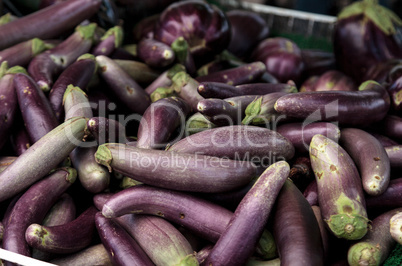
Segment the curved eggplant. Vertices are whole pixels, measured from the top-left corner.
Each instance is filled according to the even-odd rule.
[[[49,262],[61,266],[75,266],[90,265],[94,265],[113,266],[108,254],[103,244],[99,243],[101,244],[96,244],[83,250],[73,254],[63,257],[54,259]]]

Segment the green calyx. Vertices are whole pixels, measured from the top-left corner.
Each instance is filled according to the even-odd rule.
[[[372,22],[382,31],[387,35],[391,35],[396,33],[395,25],[402,26],[402,21],[394,12],[383,6],[379,5],[377,0],[362,0],[354,3],[344,8],[338,15],[338,20],[345,19],[354,16],[363,15],[367,19]]]
[[[34,38],[30,41],[32,41],[31,47],[32,55],[35,56],[41,53],[47,49],[45,42],[38,38]]]
[[[108,168],[109,172],[112,172],[111,163],[113,159],[111,152],[107,147],[106,144],[103,144],[99,146],[95,154],[95,158],[96,162]]]
[[[87,97],[86,93],[78,87],[71,84],[69,84],[63,96],[63,106],[65,103],[66,99],[70,93],[73,93],[71,92],[76,91],[83,94],[86,98]]]
[[[186,61],[187,56],[190,51],[189,52],[189,47],[187,41],[181,36],[180,35],[171,45],[171,47],[174,52],[176,57],[178,60],[178,62],[182,63]]]
[[[172,79],[177,73],[186,71],[185,66],[181,64],[176,64],[174,65],[169,69],[167,73],[167,77],[170,79]]]
[[[0,25],[4,25],[12,21],[12,17],[11,13],[8,13],[4,14],[4,15],[0,17]]]
[[[126,51],[134,56],[137,56],[137,44],[127,44],[129,45],[124,45],[122,48]]]
[[[150,96],[152,102],[156,102],[158,100],[172,96],[176,96],[174,88],[170,87],[160,87],[156,89]]]
[[[326,221],[330,229],[336,237],[345,239],[350,240],[356,240],[360,239],[366,235],[368,228],[368,221],[369,221],[366,217],[359,215],[347,214],[343,213],[341,214],[331,215],[329,219]]]
[[[124,34],[123,30],[121,26],[115,26],[111,28],[102,36],[101,40],[105,40],[106,39],[110,36],[114,36],[115,39],[114,42],[116,48],[121,46],[123,42],[123,38]]]
[[[96,60],[94,55],[89,53],[86,53],[78,57],[76,61],[78,61],[86,59],[91,59],[95,61]]]
[[[194,254],[190,254],[188,255],[182,259],[176,264],[173,265],[177,266],[195,266],[199,265],[198,260],[197,260],[195,255]]]
[[[11,74],[22,73],[26,75],[28,75],[28,73],[24,67],[20,66],[14,66],[12,67],[6,71],[6,74]]]
[[[257,245],[256,249],[259,254],[259,256],[265,260],[274,259],[277,255],[277,247],[275,241],[271,232],[267,230],[264,230],[260,239]]]
[[[371,243],[365,242],[358,242],[349,248],[347,257],[349,265],[379,265],[382,263],[381,256],[381,248],[380,246],[372,245]]]
[[[97,24],[95,23],[89,23],[91,24],[80,26],[79,25],[76,29],[76,31],[80,33],[81,37],[86,40],[93,40],[97,26]]]
[[[251,124],[257,124],[265,121],[258,117],[260,115],[261,111],[262,101],[263,97],[258,97],[247,106],[245,112],[245,117],[242,121],[242,124],[246,125]]]
[[[357,89],[360,91],[366,90],[374,86],[380,86],[382,85],[377,82],[373,80],[367,80],[360,84],[359,88]]]
[[[0,78],[2,78],[6,73],[8,69],[8,63],[7,61],[3,61],[0,66]]]
[[[62,169],[68,173],[68,176],[67,174],[66,180],[71,183],[74,183],[75,182],[77,177],[77,173],[76,169],[75,169],[71,167],[63,167]]]
[[[193,134],[198,132],[216,127],[217,126],[210,121],[203,115],[201,113],[197,113],[195,114],[189,118],[186,124],[186,132],[190,133],[188,134]]]

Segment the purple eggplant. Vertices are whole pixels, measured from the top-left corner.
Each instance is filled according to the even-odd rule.
[[[322,135],[317,134],[312,139],[310,145],[310,158],[312,167],[317,181],[318,199],[319,204],[323,218],[326,222],[328,228],[332,234],[339,238],[343,238],[349,240],[355,240],[360,239],[367,233],[368,227],[368,219],[362,185],[360,176],[356,166],[353,160],[341,146],[332,140]]]
[[[329,70],[321,75],[315,83],[314,86],[314,91],[339,91],[337,90],[344,91],[355,91],[357,90],[357,86],[354,80],[348,76],[341,72],[337,70]]]
[[[185,125],[186,117],[190,112],[191,108],[185,101],[177,97],[170,97],[161,99],[151,104],[144,113],[140,121],[137,136],[137,148],[149,148],[153,149],[164,148],[175,130],[180,125]],[[183,132],[184,128],[180,131]]]
[[[251,124],[252,125],[266,125],[273,121],[279,120],[286,119],[286,117],[280,115],[274,108],[276,101],[281,97],[289,93],[285,92],[275,92],[264,95],[258,97],[249,104],[245,110],[245,116],[243,120],[242,119],[242,124],[247,125]]]
[[[295,93],[286,95],[278,99],[275,105],[275,110],[282,114],[296,118],[316,121],[337,121],[341,125],[347,125],[357,127],[367,126],[376,122],[383,120],[387,114],[390,107],[390,100],[387,92],[385,88],[376,82],[372,81],[368,81],[361,84],[358,91],[332,91]]]
[[[390,146],[384,147],[387,155],[388,155],[389,160],[391,168],[398,169],[402,169],[402,145],[394,145]]]
[[[175,54],[171,47],[163,42],[158,40],[145,38],[140,41],[137,46],[137,54],[140,59],[144,62],[151,67],[158,68],[163,68],[168,66],[172,64],[175,60]]]
[[[16,67],[9,69],[5,72],[4,76],[0,78],[0,149],[3,147],[7,140],[13,129],[13,124],[16,124],[17,121],[16,116],[18,108],[18,100],[14,84],[14,77],[17,72],[26,73],[24,69],[19,67]]]
[[[114,26],[106,31],[106,33],[102,36],[100,41],[92,50],[92,54],[95,56],[102,55],[109,56],[116,48],[120,47],[123,41],[123,30],[121,26]]]
[[[311,207],[298,188],[289,180],[287,180],[280,191],[276,201],[275,209],[273,212],[273,232],[277,246],[281,265],[324,265],[324,254],[319,225],[317,220]]]
[[[308,77],[317,75],[321,75],[330,70],[336,69],[336,62],[334,53],[332,52],[316,49],[301,49],[301,54],[304,64],[304,71],[303,75]]]
[[[297,88],[291,85],[282,83],[277,84],[265,83],[257,83],[243,84],[235,86],[224,83],[218,82],[201,82],[197,89],[201,96],[205,98],[217,98],[222,99],[234,97],[238,96],[251,95],[265,95],[270,93],[279,92],[293,93],[297,92]]]
[[[395,114],[399,115],[399,117],[402,113],[402,73],[399,74],[399,75],[393,78],[389,81],[389,86],[387,86],[387,90],[390,96],[391,100],[391,108]],[[400,67],[402,71],[402,66],[400,66]]]
[[[32,185],[18,200],[15,204],[6,222],[6,230],[3,239],[3,248],[10,251],[27,256],[30,256],[30,252],[29,247],[25,240],[25,231],[30,224],[42,221],[48,211],[55,203],[62,194],[75,182],[77,173],[73,168],[60,168],[45,178]]]
[[[19,43],[13,46],[3,50],[0,53],[0,63],[7,61],[9,67],[16,66],[16,65],[23,66],[27,66],[34,57],[47,49],[46,44],[42,40],[37,38],[33,38],[33,39]]]
[[[401,19],[395,13],[389,9],[380,5],[377,1],[363,0],[365,1],[358,1],[348,6],[339,13],[337,18],[337,22],[334,29],[334,37],[333,41],[334,51],[337,63],[341,71],[348,74],[358,82],[362,82],[366,80],[365,75],[368,69],[372,66],[389,59],[402,57],[402,38],[400,32]]]
[[[26,151],[32,144],[25,126],[23,123],[16,123],[19,125],[14,125],[12,131],[12,133],[10,137],[11,143],[15,154],[19,156],[20,155]],[[22,121],[22,117],[21,119],[15,121]]]
[[[319,78],[319,76],[313,75],[306,79],[301,85],[299,91],[300,92],[315,91],[315,85],[317,82]]]
[[[47,252],[61,254],[77,252],[87,247],[91,243],[95,230],[95,215],[98,211],[95,207],[91,206],[78,217],[71,222],[55,226],[45,226],[35,223],[30,224],[25,232],[25,238],[27,242],[31,247]]]
[[[116,63],[108,57],[101,55],[96,57],[96,60],[99,66],[99,70],[102,77],[106,82],[108,86],[121,103],[127,108],[131,111],[136,113],[143,114],[146,109],[151,103],[150,99],[147,93],[141,88],[139,84],[135,81]]]
[[[126,130],[124,126],[119,122],[113,119],[109,119],[104,117],[94,117],[89,119],[87,123],[87,127],[92,136],[96,139],[99,146],[105,143],[125,143],[130,142],[126,135]]]
[[[120,226],[117,222],[112,219],[106,218],[99,212],[95,214],[95,224],[101,240],[107,251],[110,259],[114,265],[153,265],[152,261],[149,258],[139,245],[128,233],[125,229]]]
[[[290,160],[294,155],[294,148],[288,140],[276,132],[268,129],[254,126],[242,125],[233,126],[220,127],[200,132],[187,137],[175,143],[166,150],[183,153],[202,154],[233,159],[243,161],[251,161],[265,165],[269,165],[279,160]]]
[[[56,37],[68,30],[73,28],[84,20],[89,18],[97,12],[101,4],[100,0],[75,0],[71,1],[67,1],[30,14],[0,27],[0,51],[20,42],[35,38],[47,39]]]
[[[383,146],[375,137],[361,129],[353,128],[343,128],[341,131],[340,144],[352,158],[358,168],[362,181],[364,191],[370,195],[378,195],[384,192],[388,186],[390,179],[391,170],[389,158]]]
[[[17,73],[14,77],[14,85],[18,100],[22,116],[32,143],[36,142],[49,132],[59,125],[56,117],[45,94],[44,93],[30,76],[22,73]]]
[[[290,172],[288,178],[292,180],[295,185],[300,189],[298,190],[304,191],[311,182],[315,179],[313,171],[311,165],[310,158],[302,155],[295,158],[291,164],[291,167]]]
[[[0,202],[12,197],[27,188],[34,183],[42,178],[66,158],[71,151],[77,146],[80,145],[85,134],[86,119],[78,117],[69,120],[60,125],[48,133],[34,144],[25,152],[18,157],[7,169],[0,174]]]
[[[274,37],[270,38],[267,38],[259,42],[258,46],[252,51],[251,59],[255,61],[260,61],[264,63],[267,71],[279,80],[280,82],[285,83],[290,80],[292,80],[298,84],[304,69],[304,63],[301,54],[300,48],[292,41],[286,38],[280,37]]]
[[[314,179],[309,183],[303,192],[304,197],[305,197],[311,206],[319,205],[318,204],[318,194],[317,181]]]
[[[78,26],[73,34],[72,34],[64,41],[53,48],[46,51],[38,55],[32,59],[28,67],[28,71],[32,77],[43,91],[48,91],[52,88],[54,80],[54,76],[58,75],[81,56],[89,51],[93,43],[93,37],[97,26],[94,22],[88,25]]]
[[[260,41],[268,37],[270,30],[268,26],[266,21],[261,15],[256,12],[245,10],[236,9],[225,12],[230,23],[231,29],[231,37],[230,42],[227,48],[228,51],[241,58],[247,57],[258,43]]]
[[[158,78],[161,74],[159,70],[152,68],[146,64],[140,61],[128,60],[114,59],[114,60],[123,70],[129,74],[131,78],[138,82],[140,84],[150,84]]]
[[[371,225],[371,229],[364,238],[355,243],[349,248],[348,253],[348,261],[349,265],[381,265],[386,259],[397,244],[390,234],[390,221],[391,217],[397,213],[402,212],[402,208],[398,208],[386,212],[379,215],[373,219]]]
[[[51,263],[62,266],[71,266],[90,265],[94,265],[113,266],[113,265],[109,257],[108,253],[103,244],[99,243],[101,244],[96,244],[76,253],[66,256],[57,258],[50,261]]]
[[[337,142],[339,140],[341,132],[339,128],[336,124],[325,122],[307,122],[300,122],[288,123],[278,126],[276,130],[277,132],[289,140],[294,146],[296,151],[300,153],[305,153],[309,151],[310,142],[314,135],[319,134],[323,135]]]
[[[73,117],[84,117],[88,119],[92,118],[93,116],[92,110],[86,93],[79,88],[71,84],[67,86],[67,87],[65,92],[63,96],[63,104],[65,112],[65,121]]]
[[[366,199],[367,208],[371,210],[372,209],[381,209],[379,210],[394,208],[402,207],[402,178],[398,178],[390,180],[389,184],[385,192],[380,195],[374,196],[367,196]]]
[[[402,244],[402,235],[401,231],[402,225],[402,212],[400,211],[399,211],[390,218],[390,232],[391,236],[398,244]]]
[[[383,135],[384,135],[398,142],[402,141],[402,117],[400,117],[396,115],[387,114],[383,119],[374,125],[373,126],[375,127],[376,131]]]
[[[213,157],[205,155],[191,154],[137,148],[123,144],[114,144],[110,143],[99,146],[95,156],[97,162],[108,167],[110,171],[113,170],[124,175],[144,183],[161,187],[178,190],[210,193],[228,191],[232,189],[238,188],[250,182],[256,173],[256,166],[251,162],[239,162],[225,158]]]
[[[262,62],[256,61],[251,63],[246,64],[233,68],[223,70],[219,71],[209,74],[197,77],[196,80],[199,82],[219,82],[224,83],[235,86],[237,85],[255,82],[260,78],[263,74],[267,70],[265,65]]]
[[[183,65],[179,64],[175,64],[167,70],[166,70],[162,73],[150,84],[144,90],[148,93],[146,94],[152,95],[152,93],[160,87],[164,87],[162,88],[168,87],[172,85],[172,77],[176,74],[180,72],[186,71],[185,67]]]
[[[144,38],[153,38],[154,33],[154,29],[156,22],[159,18],[159,14],[154,14],[143,18],[135,24],[132,33],[135,41],[138,42]]]
[[[180,36],[184,37],[189,44],[191,52],[196,60],[203,57],[212,56],[219,53],[228,46],[230,39],[230,24],[223,11],[216,6],[197,0],[192,0],[188,1],[172,3],[161,13],[156,23],[154,30],[154,38],[167,44],[170,45]]]
[[[197,110],[206,117],[209,121],[218,126],[239,125],[245,116],[245,111],[249,104],[259,97],[258,95],[245,95],[243,96],[239,96],[223,99],[210,98],[204,99],[199,101],[197,105]]]
[[[86,90],[89,83],[96,70],[96,64],[95,59],[92,55],[86,54],[79,57],[76,62],[73,63],[64,70],[57,79],[49,93],[49,101],[58,121],[63,121],[65,117],[64,116],[63,97],[68,85],[72,85],[80,88]]]
[[[280,191],[286,180],[289,172],[289,166],[287,162],[282,161],[271,165],[266,169],[240,203],[230,221],[228,225],[204,262],[205,265],[221,265],[227,263],[230,265],[238,264],[243,265],[252,254],[266,224],[272,208]],[[252,232],[249,228],[253,228]]]

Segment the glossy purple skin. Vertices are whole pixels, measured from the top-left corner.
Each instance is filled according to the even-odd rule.
[[[80,32],[76,31],[61,43],[50,49],[34,57],[28,65],[28,72],[37,83],[42,90],[49,91],[52,87],[54,83],[54,77],[59,74],[75,61],[80,56],[86,53],[88,53],[93,43],[93,39],[86,39],[82,37]]]
[[[18,156],[25,152],[31,145],[31,141],[24,125],[22,123],[21,125],[15,126],[14,126],[12,135],[11,136],[11,141],[13,149],[16,155]]]
[[[263,173],[257,180],[254,185],[244,197],[236,209],[225,230],[214,246],[204,263],[206,265],[244,265],[254,251],[256,245],[265,227],[279,193],[287,178],[289,171],[289,166],[287,162],[282,161],[271,165]]]
[[[184,125],[188,114],[190,113],[191,108],[185,101],[177,97],[170,97],[161,99],[151,104],[144,113],[141,119],[137,135],[137,148],[148,148],[153,149],[164,148],[175,130],[180,125]]]
[[[175,143],[166,150],[184,153],[194,153],[227,158],[238,160],[252,160],[271,164],[278,160],[290,160],[294,155],[294,147],[286,138],[274,131],[261,127],[244,125],[220,127],[203,131],[189,136]]]
[[[288,123],[278,126],[276,130],[277,132],[289,140],[293,145],[296,151],[300,153],[308,153],[311,140],[314,135],[319,134],[323,135],[337,142],[340,136],[340,131],[339,127],[332,123],[324,122],[316,122],[303,124],[302,122],[296,122],[294,123]]]
[[[40,223],[48,211],[65,191],[69,188],[74,180],[70,180],[70,173],[64,169],[59,169],[40,181],[31,186],[18,200],[15,204],[6,222],[6,230],[3,239],[3,248],[26,256],[30,256],[30,252],[29,247],[25,240],[25,231],[30,224],[35,223]]]
[[[365,200],[368,209],[377,209],[381,210],[402,207],[402,178],[398,178],[390,180],[388,187],[385,191],[385,192],[380,195],[376,196],[367,196]]]
[[[205,239],[216,242],[224,231],[234,213],[225,208],[204,199],[199,198],[188,193],[186,193],[143,185],[139,185],[124,190],[113,195],[104,205],[102,211],[103,215],[107,217],[117,217],[134,212],[139,212],[142,214],[148,214],[160,216],[174,223],[179,224]]]
[[[258,13],[246,10],[236,9],[225,12],[231,26],[231,38],[227,50],[237,56],[242,58],[248,55],[252,50],[258,43],[260,41],[268,37],[270,31],[266,21],[261,17]]]
[[[72,84],[74,86],[78,87],[85,91],[94,73],[96,64],[95,60],[87,58],[77,61],[73,63],[62,72],[55,82],[50,91],[48,97],[52,108],[59,122],[64,120],[64,114],[63,99],[64,93],[68,85]]]
[[[145,38],[140,41],[137,45],[137,56],[144,62],[151,67],[159,68],[163,68],[169,66],[174,62],[175,58],[175,54],[171,47],[163,42],[158,40]]]
[[[365,130],[370,133],[372,135],[385,147],[397,145],[399,145],[399,143],[388,137],[375,132],[368,129]]]
[[[121,227],[118,223],[111,219],[105,218],[99,211],[95,216],[96,227],[102,243],[107,251],[110,259],[114,265],[147,265],[151,266],[154,265],[147,255],[141,248],[135,240],[128,234],[126,230]]]
[[[99,145],[106,143],[125,143],[129,142],[126,135],[126,130],[124,126],[119,122],[113,119],[109,119],[105,117],[93,117],[87,121],[87,127],[92,136],[94,137]]]
[[[276,37],[272,38],[263,39],[254,50],[251,56],[252,60],[257,61],[263,62],[266,66],[266,70],[271,74],[277,78],[280,82],[285,83],[291,80],[297,83],[300,79],[304,68],[304,64],[303,60],[301,56],[301,51],[299,47],[292,41],[288,39],[281,37]]]
[[[111,160],[99,161],[97,156],[97,161],[109,167],[115,171],[143,183],[159,187],[183,191],[204,192],[209,193],[229,191],[245,185],[253,179],[256,173],[256,166],[251,162],[239,162],[225,158],[213,157],[205,155],[189,154],[174,152],[138,148],[122,144],[115,144],[109,143],[102,146],[105,151],[99,150],[97,151],[107,152]],[[186,167],[182,164],[186,161]],[[165,161],[162,164],[160,160]]]
[[[199,101],[197,106],[197,110],[205,116],[213,123],[220,126],[235,125],[240,124],[243,119],[245,115],[245,110],[250,103],[258,97],[258,95],[246,95],[242,96],[238,96],[224,99],[209,98]]]
[[[353,79],[348,76],[337,70],[329,70],[322,74],[315,83],[314,86],[314,91],[355,91],[358,89],[356,84]]]
[[[95,215],[98,211],[95,207],[91,206],[82,213],[77,218],[70,222],[61,225],[53,226],[41,226],[37,224],[32,224],[26,229],[25,238],[28,244],[32,247],[42,251],[60,254],[73,253],[86,248],[91,242],[95,232]],[[44,232],[47,236],[42,237],[37,233]]]
[[[301,265],[324,265],[324,254],[319,225],[317,220],[311,207],[300,191],[289,179],[284,185],[278,195],[275,210],[273,214],[273,233],[282,265],[291,265],[296,261]]]
[[[370,67],[388,59],[397,58],[402,58],[401,40],[401,36],[393,35],[388,36],[370,21],[364,21],[363,15],[359,15],[357,16],[350,16],[349,18],[338,20],[334,29],[334,51],[338,67],[345,73],[347,73],[358,82],[364,81],[365,74]]]
[[[143,114],[150,104],[151,102],[149,96],[139,84],[135,81],[119,66],[113,60],[108,57],[102,55],[96,57],[96,60],[99,65],[99,70],[102,77],[106,82],[108,86],[121,103],[122,104],[131,111],[136,113]]]
[[[365,90],[359,91],[331,91],[309,92],[303,92],[285,95],[278,99],[275,105],[275,110],[281,114],[300,119],[305,119],[315,112],[320,112],[310,117],[316,121],[335,121],[342,125],[347,125],[357,127],[364,127],[384,119],[387,114],[390,107],[390,100],[385,88],[379,85],[372,85],[368,86]]]
[[[222,51],[228,46],[230,39],[230,24],[223,11],[218,8],[203,1],[194,0],[172,3],[161,13],[154,30],[154,38],[167,44],[171,45],[178,37],[183,36],[189,44],[191,52],[196,58],[217,54]]]
[[[392,145],[394,146],[390,146],[384,147],[389,159],[391,168],[402,169],[402,145]]]
[[[311,206],[317,205],[318,207],[318,195],[317,184],[316,180],[312,180],[310,183],[303,192],[303,196],[304,196]]]
[[[321,50],[311,49],[301,49],[301,55],[305,66],[303,75],[309,77],[315,75],[321,75],[327,71],[330,70],[336,69],[336,62],[335,57],[333,52],[329,52]]]
[[[28,40],[17,44],[10,47],[1,51],[0,52],[0,63],[7,61],[9,67],[15,66],[19,65],[24,67],[29,64],[29,63],[35,55],[32,52],[32,48],[33,42],[32,40]]]
[[[31,39],[35,37],[43,39],[48,39],[56,37],[62,33],[77,26],[82,21],[89,18],[97,12],[101,4],[101,0],[74,0],[70,1],[66,1],[60,4],[52,6],[30,14],[0,27],[0,51],[17,43]]]
[[[116,39],[114,34],[112,34],[104,40],[103,40],[99,43],[92,49],[92,53],[94,56],[103,55],[108,56],[116,49],[115,42]]]
[[[380,122],[375,124],[376,129],[378,129],[379,133],[384,135],[394,140],[399,142],[402,141],[402,117],[400,117],[395,115],[387,114]]]
[[[45,135],[59,125],[59,124],[47,98],[44,93],[30,76],[20,73],[14,75],[14,84],[22,116],[32,143],[36,142]]]
[[[355,128],[343,128],[341,131],[340,144],[352,158],[359,170],[360,176],[362,180],[363,188],[368,195],[379,195],[385,191],[389,184],[391,171],[390,161],[386,152],[383,146],[375,137],[363,130]]]
[[[11,132],[12,127],[14,122],[16,113],[18,108],[18,103],[17,96],[15,90],[13,81],[14,77],[14,74],[5,74],[0,80],[0,150],[4,146]]]
[[[69,194],[65,193],[64,193],[48,212],[46,216],[42,222],[43,225],[48,226],[55,226],[67,223],[75,219],[76,215],[76,208],[74,200]]]
[[[265,73],[266,69],[265,65],[261,62],[255,62],[245,64],[234,68],[226,69],[202,76],[196,77],[197,82],[219,82],[224,83],[235,86],[237,85],[249,83],[256,81]]]
[[[263,95],[275,92],[294,92],[297,90],[294,86],[282,83],[278,84],[264,83],[259,83],[243,84],[235,86],[219,82],[202,82],[198,88],[198,92],[205,98],[217,98],[222,99],[239,96],[250,95]]]

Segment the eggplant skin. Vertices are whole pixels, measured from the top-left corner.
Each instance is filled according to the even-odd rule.
[[[192,55],[196,57],[201,57],[205,55],[217,54],[225,49],[229,45],[231,33],[229,21],[223,11],[213,5],[209,5],[203,1],[197,0],[191,0],[189,1],[181,1],[171,4],[161,13],[160,17],[155,26],[154,33],[154,38],[167,44],[170,45],[180,36],[184,37],[189,44]]]

